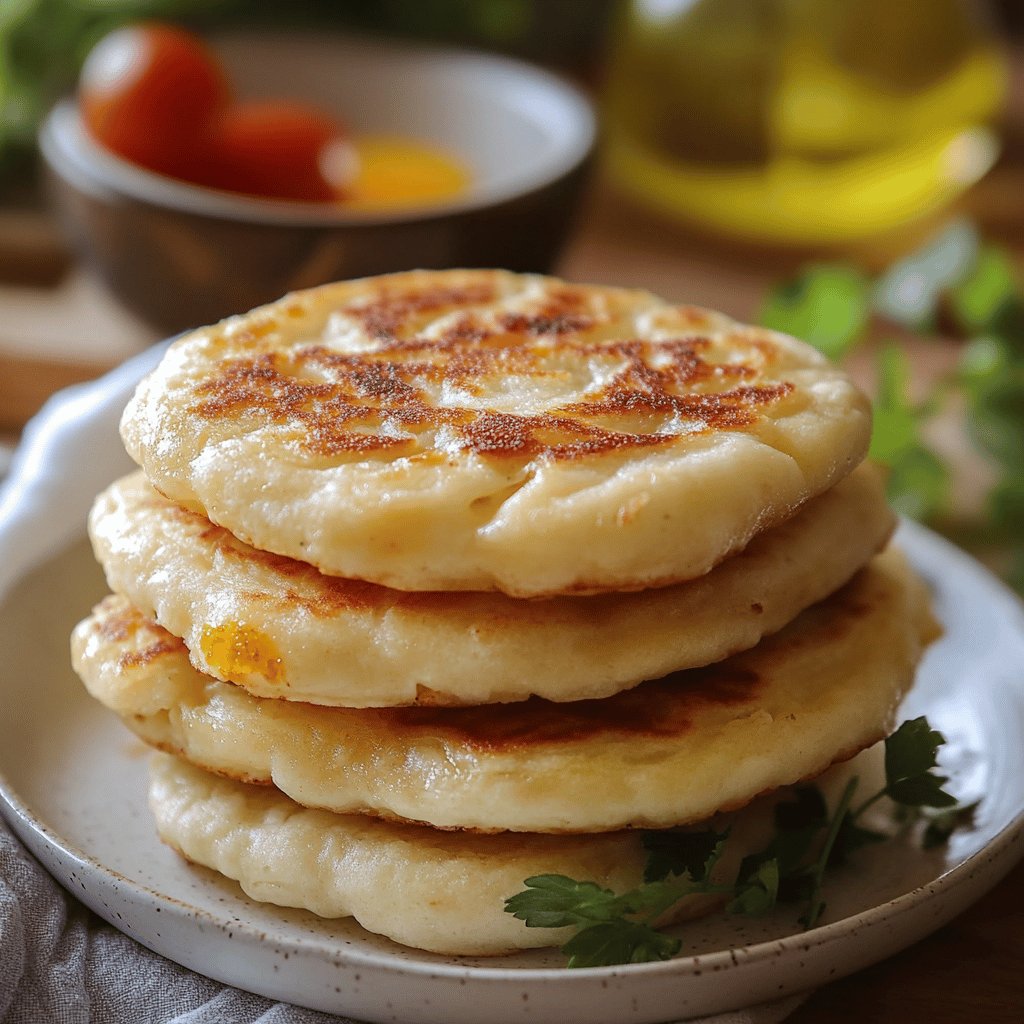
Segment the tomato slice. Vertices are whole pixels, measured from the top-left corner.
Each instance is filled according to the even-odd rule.
[[[345,128],[329,114],[303,104],[277,100],[241,103],[227,109],[218,124],[212,146],[217,164],[216,186],[256,196],[298,201],[325,202],[341,198],[355,175],[356,158]]]
[[[117,29],[100,40],[86,58],[79,81],[79,100],[85,124],[96,140],[125,158],[159,172],[192,180],[204,177],[207,158],[206,138],[231,101],[227,77],[214,54],[199,37],[182,29],[165,24],[145,23]]]

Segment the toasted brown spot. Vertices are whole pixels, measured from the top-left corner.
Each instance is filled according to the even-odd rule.
[[[123,670],[151,664],[163,656],[181,654],[183,650],[183,645],[179,639],[168,634],[164,638],[156,640],[146,646],[133,650],[123,652],[118,659],[118,667]]]
[[[702,326],[707,323],[708,317],[708,313],[706,309],[690,305],[678,305],[673,308],[674,316],[677,322],[685,323],[692,327],[697,327]]]
[[[108,595],[94,609],[93,629],[103,640],[113,643],[122,643],[131,639],[145,622],[140,613],[115,595]]]
[[[374,338],[385,339],[396,337],[404,326],[407,330],[413,318],[425,313],[435,313],[445,309],[473,304],[492,302],[496,296],[496,291],[490,283],[455,288],[434,287],[418,291],[401,291],[384,295],[370,302],[357,303],[340,309],[341,313],[359,320],[367,334]]]
[[[500,322],[503,329],[514,334],[539,335],[576,333],[586,330],[594,324],[593,317],[568,314],[529,314],[511,313],[501,318]]]
[[[93,629],[105,642],[122,646],[133,645],[131,649],[123,651],[118,658],[118,669],[125,670],[150,664],[165,655],[183,653],[185,649],[182,641],[145,616],[138,610],[116,595],[109,595],[94,608]]]
[[[372,714],[382,719],[382,730],[393,724],[405,729],[438,733],[472,749],[490,751],[514,750],[546,744],[581,740],[596,734],[613,735],[622,739],[674,736],[688,732],[698,711],[714,704],[738,705],[752,701],[765,684],[750,668],[721,665],[668,676],[607,698],[556,704],[534,697],[518,704],[436,708],[430,706],[375,710]]]
[[[561,458],[582,454],[594,454],[618,449],[660,446],[673,443],[676,439],[670,435],[625,433],[573,421],[566,417],[544,416],[526,416],[507,413],[482,413],[463,427],[460,433],[468,448],[484,455],[518,455],[531,457],[543,454]]]
[[[343,354],[318,346],[227,361],[221,374],[199,385],[194,413],[211,420],[236,418],[256,430],[268,422],[293,428],[296,447],[316,456],[371,455],[412,456],[431,446],[434,432],[446,427],[460,447],[489,458],[568,459],[627,449],[677,444],[687,436],[718,430],[747,429],[755,424],[764,408],[783,399],[794,390],[789,382],[750,383],[761,374],[764,364],[708,361],[709,341],[699,338],[599,343],[567,338],[548,345],[525,341],[533,329],[569,330],[570,321],[541,316],[541,321],[515,319],[516,334],[488,336],[472,330],[468,321],[442,337],[402,339],[373,351]],[[471,394],[482,394],[488,383],[515,375],[535,379],[561,377],[595,360],[620,366],[609,381],[581,399],[540,414],[512,412],[438,402],[431,394],[444,383]],[[573,331],[583,323],[576,317]]]

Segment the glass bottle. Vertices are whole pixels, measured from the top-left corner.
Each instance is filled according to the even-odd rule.
[[[606,152],[610,174],[624,189],[672,216],[730,236],[775,243],[834,245],[866,238],[939,209],[984,174],[998,155],[997,136],[990,126],[1005,90],[1006,66],[984,9],[969,0],[632,0],[615,34],[606,97]]]

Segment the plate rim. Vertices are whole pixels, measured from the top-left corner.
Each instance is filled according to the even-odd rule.
[[[1015,865],[1008,852],[1024,830],[1024,809],[999,829],[984,845],[934,878],[898,896],[841,919],[781,937],[690,956],[680,956],[664,961],[585,968],[554,967],[542,968],[488,967],[452,962],[467,958],[445,957],[443,962],[399,961],[401,973],[447,976],[452,980],[468,975],[481,979],[492,977],[527,982],[542,982],[565,978],[601,977],[626,972],[637,975],[686,972],[683,968],[704,970],[729,960],[731,954],[742,953],[747,962],[777,955],[779,948],[793,943],[823,945],[842,939],[846,932],[909,912],[922,900],[956,884],[962,874],[970,876],[980,861],[1008,858],[1007,872]],[[11,785],[5,772],[0,768],[0,813],[20,838],[25,828],[51,849],[73,860],[76,865],[105,876],[108,883],[128,888],[148,902],[165,904],[176,915],[205,919],[219,927],[224,922],[206,909],[160,893],[115,871],[65,839],[34,813]],[[341,958],[379,966],[378,957],[390,963],[390,954],[341,948]],[[303,937],[274,937],[275,945],[305,952],[320,949],[323,944]],[[263,942],[269,937],[258,927],[243,921],[233,921],[232,930]],[[54,879],[71,895],[75,895],[58,879]]]

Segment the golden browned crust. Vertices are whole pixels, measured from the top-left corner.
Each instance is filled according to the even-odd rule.
[[[473,592],[403,591],[322,574],[308,564],[246,545],[225,529],[160,497],[138,473],[114,484],[97,499],[89,530],[111,587],[187,643],[192,663],[201,671],[264,696],[341,706],[467,705],[527,699],[532,693],[559,702],[601,697],[679,669],[699,667],[750,647],[847,581],[887,541],[893,522],[878,476],[864,466],[776,530],[761,534],[748,548],[697,582],[641,592],[529,600]]]
[[[517,598],[634,590],[695,579],[850,473],[864,455],[870,428],[867,403],[845,375],[804,343],[691,306],[673,306],[646,292],[573,284],[535,275],[465,270],[398,274],[314,288],[179,339],[154,373],[141,384],[121,423],[126,446],[161,492],[260,548],[306,561],[328,574],[363,579],[403,590],[497,590]]]
[[[479,331],[467,335],[384,345],[371,352],[339,355],[314,344],[286,354],[264,353],[228,361],[217,375],[198,386],[192,411],[202,419],[301,424],[298,446],[310,453],[327,457],[348,453],[416,454],[419,446],[413,437],[388,434],[387,427],[397,424],[406,431],[425,432],[448,427],[460,449],[493,458],[570,458],[683,443],[679,434],[660,431],[677,417],[692,424],[685,437],[752,427],[763,407],[780,401],[794,390],[789,381],[760,384],[735,383],[758,376],[761,369],[748,362],[712,363],[703,358],[710,342],[701,337],[599,344],[559,339],[559,359],[620,358],[625,365],[610,381],[584,399],[540,415],[436,404],[424,389],[451,386],[472,394],[481,392],[481,381],[510,373],[527,379],[552,375],[550,354],[525,345],[531,335]],[[629,428],[641,416],[644,429]]]
[[[170,745],[193,763],[217,772],[266,779],[304,805],[346,812],[392,816],[446,828],[540,832],[597,832],[629,827],[665,827],[702,820],[723,809],[741,806],[758,794],[822,772],[837,759],[877,740],[890,728],[895,708],[911,681],[923,639],[932,633],[922,588],[895,554],[880,557],[832,598],[804,612],[791,626],[751,650],[710,668],[676,674],[604,699],[555,704],[535,698],[518,704],[441,709],[426,707],[348,709],[253,697],[232,684],[218,682],[193,670],[181,645],[158,662],[125,668],[120,655],[166,641],[165,632],[141,620],[131,639],[119,644],[97,642],[94,618],[76,629],[72,645],[74,664],[91,692],[115,711],[144,739]]]

